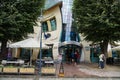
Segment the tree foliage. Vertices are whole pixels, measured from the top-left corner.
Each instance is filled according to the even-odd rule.
[[[74,18],[74,22],[75,22],[80,33],[84,34],[85,38],[85,40],[88,40],[89,41],[101,43],[103,48],[103,52],[106,53],[107,47],[108,42],[113,41],[115,41],[120,40],[120,0],[74,0],[73,7],[72,11],[73,11]]]
[[[16,41],[22,39],[26,37],[28,33],[32,33],[33,31],[33,25],[37,24],[36,23],[36,20],[40,13],[40,8],[43,7],[44,3],[45,0],[1,0],[0,3],[0,42],[2,43],[1,48],[2,51],[4,51],[5,46],[6,48],[6,44],[9,40],[12,41]]]

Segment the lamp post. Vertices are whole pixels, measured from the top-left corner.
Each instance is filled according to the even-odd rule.
[[[41,58],[42,60],[42,21],[43,17],[42,13],[42,9],[41,8],[41,13],[39,18],[40,22],[41,27],[40,25],[41,29],[40,30],[40,49],[39,62],[39,73],[41,76],[41,71],[42,63]]]

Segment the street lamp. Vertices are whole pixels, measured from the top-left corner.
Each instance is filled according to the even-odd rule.
[[[40,33],[40,49],[39,62],[39,73],[41,76],[41,71],[42,63],[41,58],[42,60],[42,21],[43,19],[42,10],[41,8],[41,12],[40,17],[37,18],[40,20],[40,28],[41,26]]]

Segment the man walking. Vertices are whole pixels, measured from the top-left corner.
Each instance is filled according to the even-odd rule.
[[[99,68],[103,69],[104,68],[105,56],[102,52],[99,57]]]

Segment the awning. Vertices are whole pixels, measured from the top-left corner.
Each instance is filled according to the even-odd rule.
[[[120,46],[118,46],[113,48],[111,49],[113,50],[120,50]]]
[[[80,42],[72,41],[67,41],[59,43],[59,47],[71,44],[72,45],[82,46],[81,45],[81,43]]]
[[[28,38],[30,39],[26,39],[15,43],[9,44],[9,47],[12,48],[40,48],[40,42],[33,38]],[[47,47],[47,49],[50,48],[46,45],[42,43],[42,48],[46,49]]]

